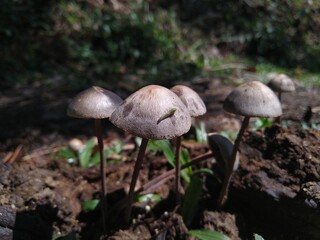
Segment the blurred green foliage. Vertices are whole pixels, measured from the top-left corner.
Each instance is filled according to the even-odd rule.
[[[185,0],[182,5],[182,13],[185,20],[192,20],[200,27],[211,34],[217,39],[216,43],[223,48],[228,48],[240,54],[248,54],[255,57],[259,60],[267,60],[286,67],[301,67],[311,70],[318,71],[320,64],[320,60],[318,57],[320,49],[320,35],[319,37],[320,17],[319,13],[320,7],[320,1],[312,0],[249,0],[229,1],[219,0],[197,1]]]
[[[320,2],[313,0],[241,0],[237,1],[211,0],[186,0],[177,2],[136,0],[118,1],[83,0],[2,0],[0,10],[0,65],[1,77],[0,86],[9,87],[17,83],[29,84],[37,80],[51,79],[50,81],[61,78],[71,87],[79,89],[91,84],[112,84],[127,80],[133,80],[142,85],[156,82],[160,84],[173,80],[190,78],[209,65],[219,64],[219,59],[212,59],[210,46],[217,46],[221,49],[231,50],[236,54],[253,56],[258,60],[267,60],[286,67],[301,68],[317,71],[320,65],[320,39],[319,35],[320,19]]]
[[[176,45],[182,40],[181,30],[177,25],[176,17],[173,11],[166,11],[162,9],[151,11],[146,1],[129,1],[121,11],[114,10],[111,4],[95,1],[70,0],[50,1],[33,0],[27,1],[15,1],[5,0],[5,4],[1,6],[0,37],[1,48],[0,52],[2,59],[0,66],[2,77],[8,85],[17,81],[26,83],[51,75],[62,74],[70,80],[70,84],[81,85],[89,82],[106,81],[112,83],[112,79],[118,83],[121,75],[140,72],[146,78],[154,78],[159,81],[168,78],[172,78],[185,69],[185,64]]]

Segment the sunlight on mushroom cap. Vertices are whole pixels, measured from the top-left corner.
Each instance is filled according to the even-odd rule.
[[[227,97],[224,102],[223,107],[225,111],[232,113],[244,116],[253,117],[276,117],[282,115],[282,110],[281,105],[278,98],[272,90],[268,87],[262,83],[258,81],[251,81],[243,84],[233,90]]]
[[[200,97],[195,91],[188,87],[183,85],[176,85],[169,90],[173,91],[178,96],[187,107],[191,116],[191,117],[195,117],[200,116],[206,113],[206,107],[203,101]]]
[[[187,108],[175,93],[164,87],[156,85],[149,85],[139,90],[128,97],[113,113],[110,118],[110,121],[116,126],[123,130],[143,138],[150,139],[171,139],[184,134],[191,128],[191,118]]]
[[[84,118],[101,119],[110,117],[110,116],[117,106],[118,106],[124,101],[120,97],[112,92],[97,86],[94,86],[90,88],[81,92],[75,97],[73,98],[68,107],[67,112],[68,115],[73,117],[80,118]]]

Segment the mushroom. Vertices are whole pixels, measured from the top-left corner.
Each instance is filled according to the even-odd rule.
[[[294,83],[291,78],[284,74],[278,74],[272,73],[268,75],[268,77],[270,80],[268,84],[269,87],[274,91],[278,93],[278,97],[281,102],[281,93],[284,92],[291,92],[295,91],[295,87]]]
[[[283,74],[270,73],[268,76],[268,77],[270,80],[268,84],[269,87],[274,91],[278,93],[278,97],[281,103],[281,96],[282,92],[291,92],[295,91],[295,87],[294,83],[291,78],[290,79],[287,75]],[[281,122],[281,118],[280,116],[275,119],[275,122],[279,123]]]
[[[81,92],[73,98],[68,106],[67,110],[67,114],[72,117],[78,118],[93,119],[95,120],[95,130],[98,141],[98,144],[100,156],[100,163],[101,185],[101,193],[102,213],[103,227],[105,231],[105,216],[106,204],[104,200],[107,192],[105,181],[105,177],[106,173],[104,155],[102,134],[101,131],[101,119],[109,118],[110,116],[117,106],[119,106],[123,101],[120,97],[112,92],[97,86],[93,86],[88,89]]]
[[[227,198],[227,194],[234,167],[233,167],[236,161],[236,157],[240,142],[243,134],[248,126],[250,117],[279,117],[282,113],[281,105],[278,98],[272,90],[262,83],[258,81],[251,81],[243,84],[233,90],[227,97],[224,102],[223,107],[225,111],[235,114],[240,115],[244,117],[241,127],[235,142],[230,160],[230,166],[227,170],[226,174],[218,200],[217,205],[219,209],[223,205]]]
[[[168,89],[164,87],[156,85],[150,85],[142,88],[128,97],[111,115],[110,120],[114,125],[125,131],[142,138],[142,140],[135,165],[127,200],[127,207],[125,215],[125,221],[128,222],[130,218],[131,214],[134,190],[144,156],[148,141],[148,139],[171,139],[182,135],[190,129],[191,125],[191,119],[188,110],[178,96]]]
[[[200,97],[195,91],[188,87],[183,85],[177,85],[169,89],[173,92],[180,98],[187,108],[191,117],[197,117],[202,115],[206,113],[206,107],[203,101]],[[180,197],[179,193],[180,185],[180,156],[181,140],[181,136],[176,137],[176,151],[175,155],[176,169],[175,184],[176,196],[178,204],[180,203]]]

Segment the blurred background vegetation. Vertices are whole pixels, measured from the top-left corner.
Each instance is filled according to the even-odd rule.
[[[0,88],[7,89],[22,85],[40,84],[44,82],[61,85],[69,89],[81,89],[92,84],[110,87],[133,84],[139,86],[152,83],[165,84],[174,80],[187,80],[203,74],[216,74],[215,67],[232,62],[245,63],[253,67],[254,71],[273,71],[288,72],[297,76],[306,76],[307,81],[311,79],[320,85],[319,75],[320,63],[320,0],[241,0],[237,1],[223,0],[182,0],[178,1],[158,0],[30,0],[0,0]]]

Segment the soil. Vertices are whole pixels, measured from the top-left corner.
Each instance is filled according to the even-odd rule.
[[[123,223],[123,210],[137,151],[135,138],[116,129],[109,123],[105,124],[105,136],[104,143],[107,148],[116,140],[120,139],[123,143],[122,155],[112,156],[122,161],[110,162],[107,166],[108,211],[107,220],[107,232],[103,235],[100,205],[94,210],[84,210],[82,205],[86,200],[99,199],[100,181],[98,165],[87,168],[80,168],[76,162],[71,163],[57,154],[61,148],[68,146],[71,139],[87,140],[93,133],[93,121],[68,118],[64,113],[69,100],[75,93],[57,88],[44,92],[42,88],[35,86],[31,89],[20,88],[18,98],[13,89],[2,92],[0,103],[0,239],[39,239],[43,240],[57,238],[66,239],[195,239],[187,233],[192,229],[208,229],[218,231],[233,239],[253,239],[253,234],[257,233],[266,239],[320,239],[320,130],[308,127],[320,123],[320,115],[315,111],[311,114],[310,109],[317,109],[320,102],[320,89],[298,87],[297,93],[283,94],[283,119],[287,126],[274,124],[270,127],[258,130],[250,129],[246,132],[240,146],[240,165],[233,177],[227,203],[222,210],[217,210],[216,203],[220,188],[219,178],[204,173],[199,175],[202,183],[202,193],[194,217],[186,224],[181,215],[180,209],[176,207],[172,176],[153,187],[152,191],[161,197],[161,201],[135,203],[133,210],[132,222],[128,225]],[[227,94],[232,90],[235,84],[221,84],[221,79],[196,79],[186,84],[200,93],[208,109],[208,113],[194,122],[196,126],[201,120],[205,122],[207,132],[238,131],[242,118],[223,112],[222,103]],[[148,152],[139,176],[138,188],[172,169],[161,152],[154,153]],[[191,158],[210,152],[208,145],[190,140],[195,133],[192,128],[183,141],[183,147],[188,149]],[[207,167],[215,171],[215,160],[211,158],[193,166],[195,169]],[[122,90],[119,94],[125,97],[129,94]],[[301,127],[301,120],[305,120],[304,127]],[[184,191],[187,185],[183,182]]]

